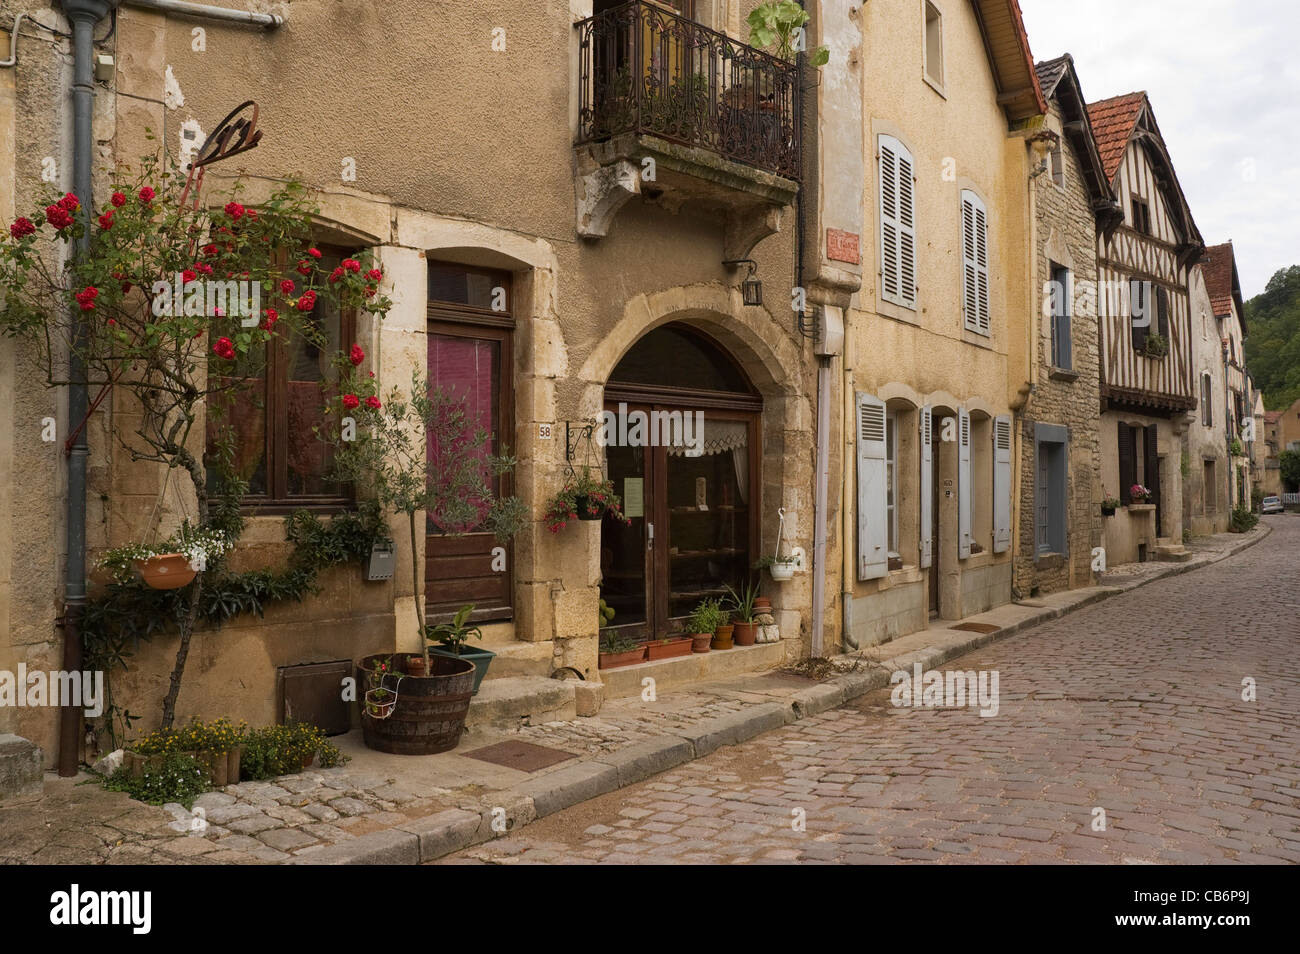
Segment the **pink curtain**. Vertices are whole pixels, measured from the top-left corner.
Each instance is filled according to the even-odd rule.
[[[498,342],[489,340],[437,335],[428,335],[428,367],[430,388],[438,388],[465,406],[468,432],[459,439],[471,443],[476,430],[483,428],[493,438],[475,452],[482,460],[481,472],[488,487],[494,484],[487,460],[496,443],[498,376]],[[432,473],[437,473],[443,449],[437,446],[436,436],[430,431],[427,451]],[[473,501],[481,517],[486,515],[488,504],[482,501]],[[470,527],[445,529],[474,529]],[[430,516],[437,523],[436,514]]]

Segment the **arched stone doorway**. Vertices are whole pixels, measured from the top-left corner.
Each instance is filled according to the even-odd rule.
[[[637,640],[657,638],[680,629],[683,620],[703,598],[724,596],[726,585],[735,586],[748,579],[758,552],[761,492],[761,396],[737,361],[712,337],[683,323],[669,323],[647,333],[630,348],[611,373],[604,392],[604,412],[596,432],[604,447],[607,472],[623,500],[630,525],[606,517],[601,531],[601,598],[616,611],[609,629]]]

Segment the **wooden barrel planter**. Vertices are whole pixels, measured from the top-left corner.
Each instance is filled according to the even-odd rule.
[[[403,676],[399,684],[395,676],[385,684],[390,688],[397,687],[397,701],[391,715],[384,719],[374,718],[362,709],[363,739],[368,748],[392,754],[426,755],[452,750],[459,743],[473,691],[476,668],[468,659],[430,655],[431,672],[423,677]],[[369,686],[368,676],[375,661],[386,657],[376,655],[365,657],[358,666],[358,685]],[[393,655],[394,665],[404,668],[406,654]]]

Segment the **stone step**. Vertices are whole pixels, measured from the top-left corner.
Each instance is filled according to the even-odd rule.
[[[0,734],[0,799],[32,795],[40,795],[43,791],[43,754],[39,747],[27,739],[11,734]]]
[[[761,643],[750,646],[683,656],[610,669],[600,670],[600,679],[605,684],[604,699],[641,695],[644,688],[642,680],[649,676],[654,679],[657,693],[672,688],[688,688],[691,682],[775,668],[786,663],[786,639],[772,643]]]
[[[1158,545],[1154,548],[1153,555],[1155,561],[1162,562],[1172,562],[1179,563],[1188,562],[1192,557],[1192,553],[1180,544],[1169,544],[1165,545]]]
[[[536,676],[520,676],[485,679],[476,695],[472,699],[465,723],[467,727],[484,727],[506,728],[556,721],[569,721],[577,718],[576,694],[573,682]]]
[[[553,661],[554,645],[552,641],[530,642],[515,640],[504,644],[483,646],[496,654],[489,667],[485,680],[526,676],[549,677],[552,669]]]

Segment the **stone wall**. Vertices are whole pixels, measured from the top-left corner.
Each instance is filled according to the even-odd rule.
[[[1098,324],[1078,291],[1097,280],[1096,229],[1080,161],[1068,139],[1062,138],[1064,185],[1057,185],[1049,171],[1033,180],[1036,246],[1035,257],[1037,324],[1034,384],[1018,426],[1018,542],[1015,564],[1015,586],[1021,595],[1092,585],[1091,552],[1101,538],[1100,489],[1098,478],[1099,355]],[[1068,428],[1067,461],[1068,470],[1067,553],[1037,559],[1035,533],[1035,491],[1037,476],[1034,427],[1039,422]],[[1071,369],[1053,368],[1051,326],[1046,287],[1051,278],[1051,263],[1070,268],[1075,289],[1071,304]],[[1061,134],[1061,115],[1059,103],[1052,100],[1047,126]]]

